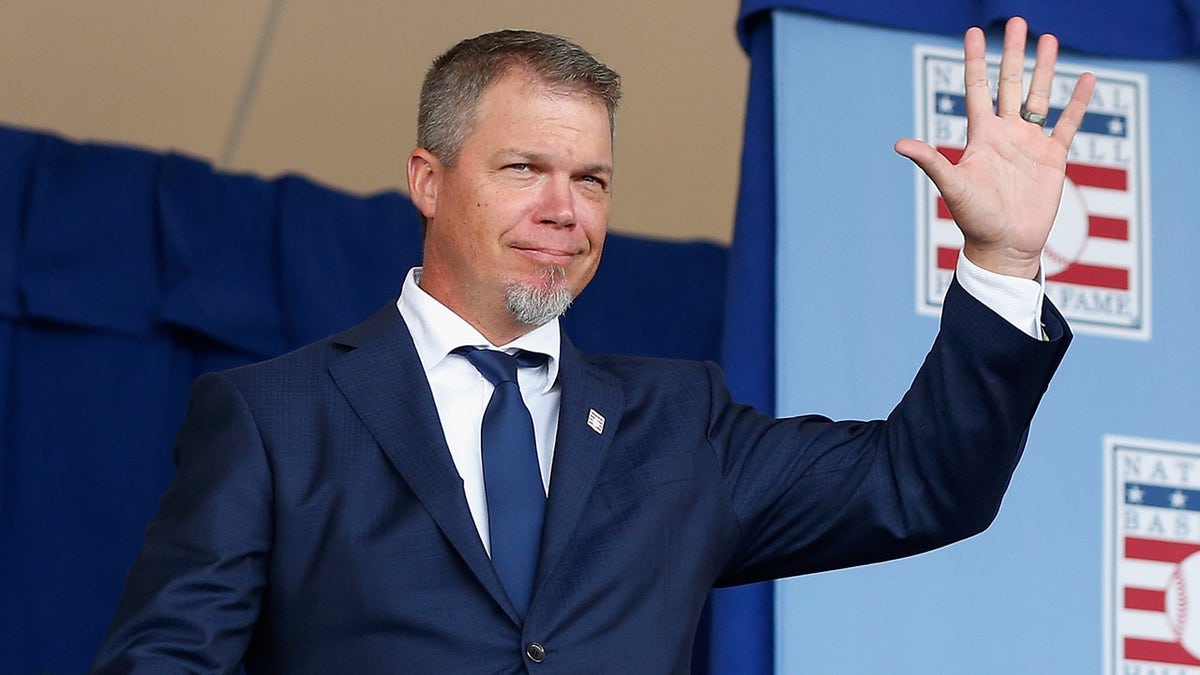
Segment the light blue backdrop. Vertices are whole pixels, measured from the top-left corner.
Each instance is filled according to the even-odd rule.
[[[1195,63],[1135,62],[1064,54],[1061,60],[1084,66],[1146,73],[1149,86],[1152,329],[1148,342],[1078,334],[1035,420],[1027,450],[996,523],[984,535],[913,559],[783,581],[776,587],[776,664],[779,673],[1097,673],[1103,669],[1104,518],[1103,439],[1108,434],[1200,443],[1200,171],[1200,70]],[[961,49],[961,43],[937,36],[874,28],[783,12],[775,12],[776,109],[778,148],[778,414],[819,412],[837,417],[881,417],[898,401],[936,332],[937,319],[915,313],[916,239],[914,169],[891,149],[895,140],[915,134],[913,48],[916,43]]]

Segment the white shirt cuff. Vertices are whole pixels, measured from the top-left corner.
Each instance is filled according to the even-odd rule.
[[[1037,340],[1045,340],[1041,322],[1044,294],[1044,273],[1039,270],[1037,279],[1026,279],[994,273],[976,265],[960,252],[956,268],[956,277],[964,290],[1018,329]]]

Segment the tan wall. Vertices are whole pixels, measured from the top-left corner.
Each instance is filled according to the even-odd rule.
[[[534,28],[573,37],[623,75],[626,94],[618,120],[616,195],[612,224],[613,230],[677,238],[729,241],[736,189],[748,65],[735,40],[735,0],[566,2],[546,0],[475,2],[460,0],[420,3],[391,0],[7,0],[0,8],[0,122],[54,131],[72,138],[127,143],[160,150],[173,149],[210,159],[221,168],[270,176],[294,170],[339,188],[363,193],[404,187],[404,162],[413,143],[418,86],[429,61],[460,38],[503,27]]]

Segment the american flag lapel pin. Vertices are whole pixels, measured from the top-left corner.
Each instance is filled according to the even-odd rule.
[[[604,429],[605,421],[604,416],[599,413],[594,409],[589,409],[587,424],[590,428],[598,434],[602,434]]]

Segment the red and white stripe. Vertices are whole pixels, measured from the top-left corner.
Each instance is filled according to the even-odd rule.
[[[1130,173],[1125,169],[1070,162],[1067,167],[1067,178],[1081,193],[1088,212],[1088,242],[1079,259],[1047,281],[1113,290],[1127,291],[1131,289],[1132,231],[1129,214],[1136,213],[1134,197],[1129,188]],[[961,235],[954,224],[948,208],[939,194],[934,206],[938,221],[930,232],[930,243],[936,252],[936,267],[942,270],[953,270],[962,244]],[[956,164],[963,154],[963,149],[942,146],[937,150]]]

